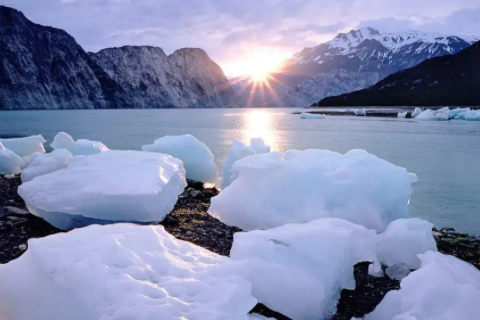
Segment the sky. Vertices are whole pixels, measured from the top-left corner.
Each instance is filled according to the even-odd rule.
[[[228,77],[252,72],[253,67],[271,68],[305,47],[311,47],[329,40],[339,33],[371,25],[383,32],[391,32],[409,29],[438,32],[455,35],[480,35],[480,0],[474,0],[0,0],[0,4],[10,6],[20,10],[31,20],[37,23],[57,27],[67,31],[88,51],[96,51],[108,47],[128,45],[150,45],[162,47],[167,54],[184,47],[200,47],[207,51],[210,57],[222,66]]]

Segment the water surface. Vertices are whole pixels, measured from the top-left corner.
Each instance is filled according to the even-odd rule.
[[[233,140],[247,141],[253,137],[263,137],[276,152],[291,149],[323,148],[344,153],[350,149],[361,148],[417,174],[420,181],[414,185],[414,192],[410,204],[412,215],[422,217],[433,222],[438,226],[451,226],[461,231],[480,234],[480,123],[461,121],[439,122],[421,122],[407,119],[371,118],[343,116],[331,117],[321,120],[301,120],[299,115],[292,115],[293,109],[162,109],[158,110],[83,110],[61,111],[10,111],[0,112],[0,136],[23,136],[41,133],[50,142],[58,131],[68,132],[75,138],[83,138],[102,141],[111,149],[140,149],[141,145],[150,143],[164,135],[192,134],[209,146],[215,156],[215,162],[222,168]]]

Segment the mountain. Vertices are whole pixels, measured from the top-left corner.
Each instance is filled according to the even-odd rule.
[[[167,57],[161,48],[145,47],[129,47],[105,49],[95,54],[85,52],[68,33],[59,29],[38,25],[28,20],[20,11],[0,5],[0,110],[25,109],[97,109],[110,108],[227,107],[238,106],[234,93],[220,67],[212,61],[202,49],[181,49]]]
[[[271,90],[263,95],[253,91],[256,82],[249,80],[232,79],[231,83],[239,98],[245,103],[250,99],[250,104],[257,105],[302,107],[307,106],[327,96],[337,95],[366,88],[376,83],[387,76],[400,70],[412,67],[425,60],[433,57],[454,54],[468,47],[474,42],[475,38],[460,37],[413,31],[393,33],[381,33],[377,30],[372,28],[361,28],[363,29],[338,34],[334,39],[313,48],[306,48],[281,65],[278,72],[273,73],[269,82]]]
[[[321,106],[398,106],[480,106],[480,40],[468,48],[456,54],[429,59],[416,66],[409,69],[403,70],[389,76],[370,88],[334,97],[325,98],[316,105]]]

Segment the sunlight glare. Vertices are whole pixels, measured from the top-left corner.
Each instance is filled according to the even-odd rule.
[[[254,110],[244,114],[243,133],[244,133],[243,142],[249,144],[252,138],[262,138],[266,144],[270,145],[272,151],[277,150],[277,146],[275,132],[275,122],[273,116],[276,114],[262,110]]]

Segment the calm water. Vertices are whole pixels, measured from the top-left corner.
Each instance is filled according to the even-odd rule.
[[[243,109],[185,110],[166,109],[162,110],[122,110],[38,111],[0,112],[0,136],[23,136],[41,133],[49,142],[58,131],[65,131],[77,138],[100,140],[113,149],[139,149],[142,144],[152,143],[156,138],[166,135],[192,134],[208,145],[214,154],[216,163],[222,168],[233,139],[247,141],[251,138],[261,136],[278,152],[290,149],[325,148],[343,153],[354,148],[361,148],[417,174],[421,180],[414,185],[414,193],[410,203],[412,215],[425,218],[440,226],[451,226],[461,231],[480,235],[480,123],[463,121],[441,122],[417,122],[413,120],[352,117],[329,117],[323,120],[300,120],[299,115],[292,115],[293,109],[241,110]]]

